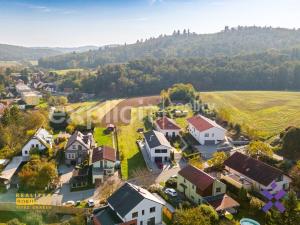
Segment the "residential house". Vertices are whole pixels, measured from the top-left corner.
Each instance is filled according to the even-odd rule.
[[[107,199],[108,205],[99,209],[94,211],[93,221],[95,225],[149,225],[162,224],[162,213],[163,203],[155,196],[145,189],[134,185],[130,183],[126,183],[116,191]]]
[[[214,177],[199,169],[193,166],[189,165],[178,172],[177,181],[177,190],[181,192],[190,200],[196,204],[201,204],[205,203],[212,204],[218,212],[231,209],[239,206],[239,204],[233,199],[226,195],[226,185]]]
[[[225,136],[226,130],[214,121],[201,115],[197,115],[188,119],[187,118],[188,126],[188,130],[191,135],[202,145],[212,145],[217,144],[225,139]]]
[[[41,97],[42,97],[40,93],[33,91],[25,91],[27,92],[22,92],[21,95],[22,100],[27,104],[25,105],[31,106],[35,106],[39,104],[40,102]]]
[[[89,182],[89,178],[88,174],[89,172],[89,168],[87,165],[86,167],[78,169],[75,169],[72,174],[72,176],[70,180],[70,186],[71,190],[74,189],[79,188],[83,188],[88,186]]]
[[[102,147],[97,147],[93,149],[92,160],[92,171],[93,183],[98,182],[103,182],[105,176],[114,174],[115,170],[116,157],[116,153],[115,149],[107,146],[100,146]]]
[[[12,159],[8,164],[7,160],[4,165],[5,166],[3,170],[0,173],[0,184],[1,184],[7,189],[9,189],[11,187],[12,183],[12,178],[16,173],[18,169],[24,160],[25,159],[21,156],[16,156],[12,158]]]
[[[170,160],[170,154],[173,149],[173,148],[168,141],[163,133],[153,130],[144,133],[145,143],[146,149],[150,158],[152,162],[165,162]]]
[[[92,150],[95,146],[95,142],[92,133],[84,134],[83,134],[79,131],[75,131],[73,135],[69,138],[65,148],[65,160],[66,164],[70,164],[75,165],[81,163],[88,158]]]
[[[30,155],[30,151],[33,149],[37,149],[41,151],[43,151],[47,149],[51,149],[52,148],[53,140],[53,135],[49,133],[46,129],[42,128],[39,128],[36,132],[27,142],[23,147],[22,150],[22,156],[24,156],[26,157]]]
[[[267,164],[261,161],[246,155],[239,152],[235,152],[224,162],[226,173],[222,178],[239,188],[243,187],[248,190],[253,188],[258,191],[267,190],[271,193],[275,193],[283,189],[288,190],[291,182],[291,178],[289,176],[285,175],[283,171]],[[277,183],[275,189],[271,186],[273,182]]]
[[[167,137],[174,137],[178,136],[181,129],[176,123],[176,122],[169,118],[165,116],[163,116],[155,121],[154,125],[157,131],[161,132],[162,133]]]

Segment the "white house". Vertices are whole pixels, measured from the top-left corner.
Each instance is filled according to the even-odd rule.
[[[126,183],[116,191],[107,199],[108,205],[99,209],[94,211],[93,222],[98,225],[116,225],[114,224],[123,225],[149,225],[162,224],[162,209],[164,203],[155,196],[145,189],[134,185],[130,183]]]
[[[39,128],[36,132],[27,142],[23,147],[22,150],[22,156],[29,156],[30,154],[30,150],[33,149],[39,149],[40,151],[52,148],[53,140],[53,135],[49,133],[46,129],[42,128]]]
[[[157,131],[161,132],[162,133],[167,137],[174,137],[178,136],[181,129],[173,120],[165,116],[163,116],[155,121],[154,125]]]
[[[227,174],[223,178],[234,185],[240,188],[243,187],[248,190],[253,188],[257,191],[267,190],[271,193],[275,193],[283,189],[288,190],[291,182],[291,178],[283,173],[281,170],[271,166],[259,160],[253,158],[249,156],[243,154],[239,152],[236,152],[230,156],[224,163]],[[276,188],[272,187],[273,182],[275,182]]]
[[[169,161],[170,157],[170,154],[173,148],[168,141],[163,133],[153,130],[152,130],[145,133],[144,132],[145,144],[146,148],[149,156],[150,156],[152,162],[162,162]]]
[[[100,146],[102,147],[97,147],[93,149],[92,158],[92,175],[93,183],[95,183],[95,181],[103,182],[105,176],[110,175],[114,173],[116,158],[116,153],[115,149],[107,146]]]
[[[188,119],[187,118],[188,124],[188,130],[191,135],[202,145],[217,144],[225,139],[225,136],[226,130],[214,121],[201,115],[197,115]]]

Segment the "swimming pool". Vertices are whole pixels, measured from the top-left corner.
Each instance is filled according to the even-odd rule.
[[[261,225],[256,221],[248,218],[244,218],[240,220],[240,225]]]

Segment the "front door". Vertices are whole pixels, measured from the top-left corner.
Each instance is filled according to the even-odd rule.
[[[155,225],[155,217],[153,217],[149,219],[148,218],[147,225]]]

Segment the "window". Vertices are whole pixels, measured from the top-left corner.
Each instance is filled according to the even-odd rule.
[[[31,148],[34,148],[34,144],[31,144]]]
[[[217,188],[216,189],[216,193],[217,193],[221,192],[221,188],[219,187]]]
[[[133,214],[132,212],[132,218],[134,218],[138,217],[138,212],[134,212]]]
[[[167,153],[167,149],[163,149],[162,148],[161,153]]]
[[[214,133],[212,133],[212,137],[214,137]]]
[[[143,225],[143,221],[140,221],[140,225]]]
[[[36,144],[36,148],[40,147],[38,146],[40,145]]]
[[[76,149],[76,145],[73,145],[72,148],[75,149]]]
[[[155,211],[155,207],[151,207],[150,209],[150,213],[156,212]]]
[[[185,178],[184,180],[184,184],[186,182]]]
[[[195,189],[195,187],[196,186],[192,185],[192,189]]]
[[[28,153],[27,149],[25,152],[24,150],[25,155],[29,154]]]
[[[205,133],[204,137],[205,135],[205,137],[209,137],[209,133]]]
[[[142,215],[144,215],[144,210],[142,210]]]
[[[160,153],[162,151],[159,149],[155,149],[155,153]]]
[[[82,146],[80,145],[78,145],[78,150],[82,150]]]

